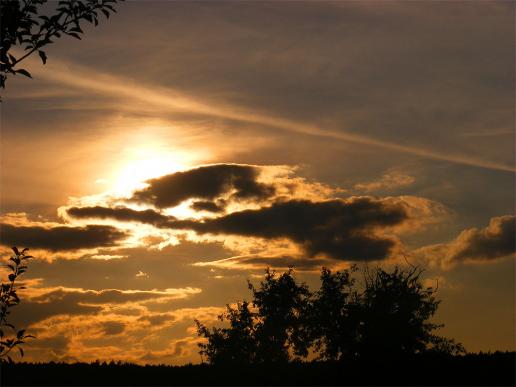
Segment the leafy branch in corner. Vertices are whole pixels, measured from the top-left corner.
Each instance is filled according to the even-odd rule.
[[[6,283],[2,282],[0,288],[0,361],[7,359],[12,362],[10,354],[13,349],[17,347],[22,357],[24,353],[21,345],[24,344],[26,339],[35,337],[26,333],[25,329],[17,330],[15,326],[9,322],[8,318],[11,312],[11,308],[19,304],[20,300],[16,291],[26,288],[23,286],[17,286],[16,281],[27,269],[26,261],[33,256],[27,255],[28,249],[26,248],[20,251],[15,247],[12,247],[14,255],[10,257],[6,266],[9,271]],[[13,332],[8,335],[8,331]]]
[[[45,65],[48,57],[42,48],[53,43],[55,39],[65,35],[80,39],[83,32],[82,25],[86,22],[97,26],[99,22],[99,17],[102,13],[107,19],[115,11],[114,4],[125,0],[59,0],[54,14],[46,15],[40,14],[48,0],[0,0],[0,13],[1,17],[0,24],[1,39],[0,54],[0,88],[5,88],[6,79],[9,74],[13,75],[20,74],[31,78],[30,73],[25,69],[18,67],[19,63],[36,51]],[[25,52],[20,57],[15,57],[10,50],[16,46],[22,46]]]

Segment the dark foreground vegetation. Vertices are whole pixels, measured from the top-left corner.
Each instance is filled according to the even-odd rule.
[[[462,356],[422,355],[377,361],[326,362],[275,364],[266,364],[250,366],[237,366],[189,365],[177,367],[171,366],[141,366],[133,364],[111,363],[74,364],[56,363],[6,363],[1,366],[1,386],[20,385],[101,385],[154,385],[338,385],[478,385],[515,386],[515,376],[516,352],[498,352],[490,354],[470,354]]]
[[[397,266],[389,271],[378,267],[360,272],[357,267],[335,272],[322,267],[319,290],[312,292],[305,283],[297,282],[291,269],[281,275],[267,269],[264,278],[258,286],[248,283],[252,299],[227,306],[226,312],[219,316],[220,324],[211,328],[196,320],[198,335],[205,340],[199,345],[203,364],[179,366],[155,365],[140,365],[116,362],[74,363],[15,363],[10,355],[15,348],[23,355],[22,346],[27,338],[37,339],[14,327],[9,321],[11,309],[19,303],[16,281],[26,268],[27,250],[13,249],[14,255],[10,258],[8,282],[0,284],[0,386],[29,385],[33,386],[56,385],[106,386],[117,385],[135,386],[148,385],[366,385],[480,385],[514,386],[516,381],[516,352],[504,352],[468,354],[462,344],[436,333],[443,325],[432,321],[440,301],[434,298],[438,288],[424,286],[421,277],[423,270],[413,265],[406,269]]]

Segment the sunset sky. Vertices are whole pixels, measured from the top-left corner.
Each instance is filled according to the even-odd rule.
[[[92,361],[96,359],[178,364],[200,361],[194,318],[212,326],[225,305],[250,296],[245,280],[258,281],[267,266],[282,271],[293,265],[298,279],[317,287],[320,268],[344,269],[355,263],[361,266],[424,265],[426,285],[439,287],[437,295],[442,301],[435,320],[446,324],[440,333],[462,342],[468,351],[515,350],[515,184],[514,1],[435,1],[187,2],[139,0],[121,3],[112,18],[86,30],[82,41],[66,36],[48,48],[45,67],[36,57],[23,62],[34,78],[9,77],[1,102],[0,253],[7,259],[11,246],[28,247],[34,257],[24,278],[28,288],[13,313],[16,323],[38,337],[24,347],[27,360]]]

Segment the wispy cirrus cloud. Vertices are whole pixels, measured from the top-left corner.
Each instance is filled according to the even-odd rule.
[[[30,65],[35,68],[34,73],[41,78],[76,88],[114,97],[143,101],[158,108],[175,111],[194,113],[272,127],[295,133],[303,134],[370,146],[427,159],[437,160],[489,169],[511,172],[516,172],[516,167],[462,154],[443,153],[432,149],[408,145],[354,133],[350,131],[326,129],[316,125],[311,125],[284,118],[265,115],[235,107],[201,101],[178,90],[173,90],[169,88],[147,87],[110,74],[102,74],[79,65],[54,59],[47,67],[52,68],[40,72],[38,66],[34,60]]]
[[[380,177],[380,179],[368,182],[364,182],[358,183],[353,186],[353,189],[362,192],[369,193],[377,191],[386,190],[390,190],[402,188],[406,187],[414,183],[415,179],[413,176],[396,171],[388,171]]]

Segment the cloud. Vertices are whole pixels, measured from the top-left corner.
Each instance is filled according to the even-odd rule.
[[[101,225],[88,225],[84,227],[76,227],[60,226],[48,228],[40,226],[14,226],[3,222],[0,226],[0,244],[8,246],[27,246],[31,248],[39,248],[55,252],[60,251],[87,249],[102,247],[107,247],[116,245],[128,236],[125,232],[119,230],[113,226]]]
[[[228,193],[233,199],[257,199],[271,197],[275,192],[274,187],[257,181],[260,173],[259,167],[246,165],[228,164],[215,164],[175,173],[147,181],[148,187],[135,191],[131,199],[133,201],[153,204],[159,208],[173,207],[188,199],[192,198],[213,200]]]
[[[23,301],[18,307],[13,321],[17,324],[23,326],[55,316],[62,315],[93,315],[118,308],[122,305],[142,306],[149,302],[165,302],[183,299],[200,294],[202,290],[194,287],[144,290],[132,290],[108,289],[96,290],[58,286],[49,288],[33,287],[19,293]]]
[[[138,318],[138,321],[142,321],[151,324],[149,325],[157,326],[172,322],[176,320],[176,316],[169,314],[171,313],[154,313],[156,314],[149,315],[147,314],[142,316]]]
[[[396,189],[400,187],[405,187],[414,183],[415,179],[413,176],[408,175],[395,171],[391,171],[386,173],[378,180],[365,183],[358,183],[353,186],[354,189],[359,191],[366,192],[372,192],[382,190],[391,190]]]
[[[154,210],[139,211],[118,207],[114,209],[99,207],[68,208],[68,214],[77,217],[105,217],[119,220],[149,223],[159,228],[175,230],[191,230],[200,235],[221,235],[263,239],[268,240],[289,240],[301,248],[303,252],[312,258],[319,255],[340,260],[379,260],[387,258],[400,243],[393,235],[385,235],[385,231],[404,233],[421,230],[425,225],[440,221],[447,213],[446,208],[438,203],[427,199],[411,196],[377,198],[370,197],[353,197],[346,199],[334,199],[322,201],[277,199],[268,206],[237,211],[217,217],[179,220],[173,217],[165,216]],[[249,254],[242,251],[240,254]]]
[[[454,242],[450,259],[458,261],[469,260],[491,260],[510,255],[515,253],[515,248],[516,230],[515,223],[516,217],[511,215],[496,217],[491,219],[488,226],[482,229],[475,228],[464,230],[457,238]]]
[[[190,207],[196,211],[205,211],[215,213],[223,212],[225,205],[224,207],[225,202],[220,200],[216,202],[210,201],[194,201]]]
[[[186,112],[272,127],[290,132],[369,146],[428,159],[503,171],[515,172],[514,166],[486,159],[480,159],[470,155],[446,153],[426,146],[406,145],[396,141],[383,140],[379,135],[370,135],[356,134],[350,129],[331,130],[319,125],[302,122],[298,120],[282,118],[272,112],[266,115],[248,108],[244,110],[222,104],[216,104],[187,96],[178,90],[136,85],[126,79],[92,70],[72,63],[61,62],[54,58],[50,71],[39,72],[37,68],[31,71],[40,78],[79,89],[85,89],[102,95],[139,101],[143,101],[148,105],[155,107],[160,111],[167,111]],[[410,79],[406,72],[393,77],[396,81]],[[386,79],[393,79],[392,72]],[[29,60],[33,68],[35,60]],[[336,54],[334,49],[332,54],[332,58]],[[69,68],[74,68],[73,72],[69,72]],[[405,63],[408,56],[403,56]],[[342,60],[346,65],[349,60]],[[307,57],[302,51],[304,60]],[[393,62],[387,62],[391,67]],[[404,21],[407,16],[403,13]],[[362,66],[367,69],[371,66]],[[447,59],[447,54],[442,56]],[[404,55],[406,51],[401,50]]]
[[[513,215],[505,215],[503,216],[491,218],[487,227],[481,229],[473,228],[463,230],[452,242],[426,246],[415,251],[416,255],[422,257],[435,264],[439,264],[444,268],[449,268],[454,266],[459,263],[483,263],[492,262],[503,258],[516,256],[516,217]]]
[[[137,211],[126,207],[115,207],[113,208],[97,206],[91,207],[71,207],[66,209],[66,213],[71,216],[77,218],[88,218],[109,219],[113,219],[124,222],[133,221],[154,225],[158,225],[175,218],[168,216],[166,216],[152,210]]]
[[[79,360],[88,362],[100,358],[108,361],[112,359],[142,363],[150,362],[142,357],[151,353],[157,363],[183,364],[187,362],[198,361],[198,350],[197,343],[199,339],[196,334],[194,319],[199,319],[206,323],[216,322],[218,314],[224,311],[224,307],[202,307],[172,310],[166,313],[154,313],[144,308],[136,310],[134,315],[126,315],[108,312],[85,315],[56,315],[31,325],[28,330],[39,338],[27,342],[25,348],[25,360],[30,361],[44,361],[53,360],[73,362]],[[190,343],[186,349],[185,343]]]
[[[107,321],[102,324],[102,331],[104,335],[116,335],[121,333],[124,332],[125,328],[125,324],[117,321]]]
[[[124,303],[160,299],[179,299],[200,293],[202,289],[189,287],[185,288],[172,288],[161,290],[154,289],[152,290],[125,290],[113,289],[93,290],[78,288],[72,288],[58,287],[50,290],[44,289],[36,289],[34,294],[29,293],[29,300],[33,302],[46,303],[61,301],[68,303],[74,303],[84,305],[120,304]]]
[[[320,271],[321,266],[329,267],[333,267],[338,261],[321,258],[305,258],[286,255],[278,256],[267,256],[256,254],[257,255],[238,256],[212,261],[199,262],[192,264],[195,266],[206,267],[214,267],[222,269],[251,270],[261,270],[267,267],[278,269],[287,269],[288,267],[292,267],[299,271]]]
[[[231,213],[221,217],[199,221],[189,220],[173,222],[175,228],[191,229],[200,234],[227,234],[268,239],[289,239],[302,247],[305,253],[312,257],[320,255],[343,260],[377,260],[387,258],[397,243],[396,239],[378,234],[380,229],[400,224],[408,218],[405,208],[400,202],[366,197],[357,197],[346,200],[337,199],[319,202],[296,200],[277,202],[268,207]]]

